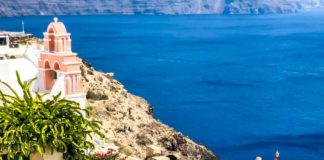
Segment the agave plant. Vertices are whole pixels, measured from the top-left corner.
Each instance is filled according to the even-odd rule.
[[[13,94],[7,94],[0,90],[0,100],[2,103],[0,106],[0,154],[3,150],[7,150],[9,159],[18,156],[20,160],[26,158],[33,153],[38,152],[42,155],[46,148],[60,152],[63,152],[65,159],[86,159],[87,156],[83,150],[94,147],[93,143],[88,141],[92,134],[97,134],[103,137],[103,135],[100,131],[100,122],[88,120],[89,114],[89,110],[80,108],[78,103],[64,98],[60,98],[60,94],[56,95],[49,99],[44,98],[45,94],[40,94],[39,92],[33,93],[30,90],[31,85],[37,79],[35,78],[30,81],[26,81],[22,82],[18,73],[16,71],[17,80],[22,90],[22,96],[19,96],[18,94],[11,86],[4,82],[0,82],[10,90]]]

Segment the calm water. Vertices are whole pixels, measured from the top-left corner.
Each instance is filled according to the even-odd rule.
[[[225,160],[235,160],[252,159],[257,155],[261,155],[266,159],[272,159],[276,149],[281,151],[281,159],[296,160],[324,159],[324,13],[302,13],[286,15],[249,16],[242,15],[232,16],[211,15],[193,16],[86,16],[58,17],[65,23],[73,38],[73,49],[83,58],[89,61],[99,70],[115,73],[117,79],[123,83],[130,92],[142,96],[155,106],[155,114],[157,118],[187,135],[194,140],[207,146]],[[25,17],[23,18],[0,18],[0,29],[20,30],[21,19],[25,21],[27,31],[41,37],[52,17]]]

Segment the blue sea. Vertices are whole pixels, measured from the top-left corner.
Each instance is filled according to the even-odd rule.
[[[175,128],[199,143],[205,145],[225,160],[253,160],[257,155],[261,155],[265,160],[272,160],[276,150],[280,151],[282,160],[297,160],[324,159],[324,12],[320,11],[312,12],[308,11],[295,14],[263,15],[211,15],[153,16],[60,16],[59,20],[65,23],[68,31],[72,33],[73,50],[81,57],[90,62],[98,70],[106,72],[114,72],[117,79],[123,83],[129,92],[144,97],[154,106],[155,116],[163,122]],[[25,22],[25,30],[40,37],[53,17],[20,17],[16,18],[0,18],[0,29],[21,31],[21,20]]]

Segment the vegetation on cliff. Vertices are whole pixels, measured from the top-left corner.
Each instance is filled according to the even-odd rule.
[[[84,62],[81,68],[83,89],[87,94],[87,106],[89,106],[93,114],[92,118],[103,122],[103,131],[106,136],[106,142],[119,145],[121,153],[127,155],[141,158],[142,159],[146,158],[145,150],[147,146],[152,145],[160,147],[164,156],[176,156],[182,160],[189,159],[195,159],[216,160],[220,159],[205,147],[197,144],[182,134],[153,118],[153,107],[142,98],[128,93],[127,91],[121,83],[114,79],[112,74],[107,74],[95,71],[89,63]]]

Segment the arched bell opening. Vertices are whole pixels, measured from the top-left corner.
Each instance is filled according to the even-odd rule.
[[[45,84],[44,88],[47,90],[51,90],[55,83],[58,77],[58,75],[57,71],[61,70],[60,69],[59,64],[57,63],[54,64],[53,69],[50,67],[50,65],[48,61],[45,61],[44,67],[45,65],[44,82],[44,86]]]
[[[53,79],[55,79],[55,81],[58,77],[58,72],[60,69],[60,67],[57,61],[56,63],[55,61],[54,66],[54,70],[52,71],[54,71],[53,75]]]
[[[55,51],[55,42],[54,29],[53,28],[49,28],[48,32],[49,34],[49,51],[53,51],[51,52]]]

